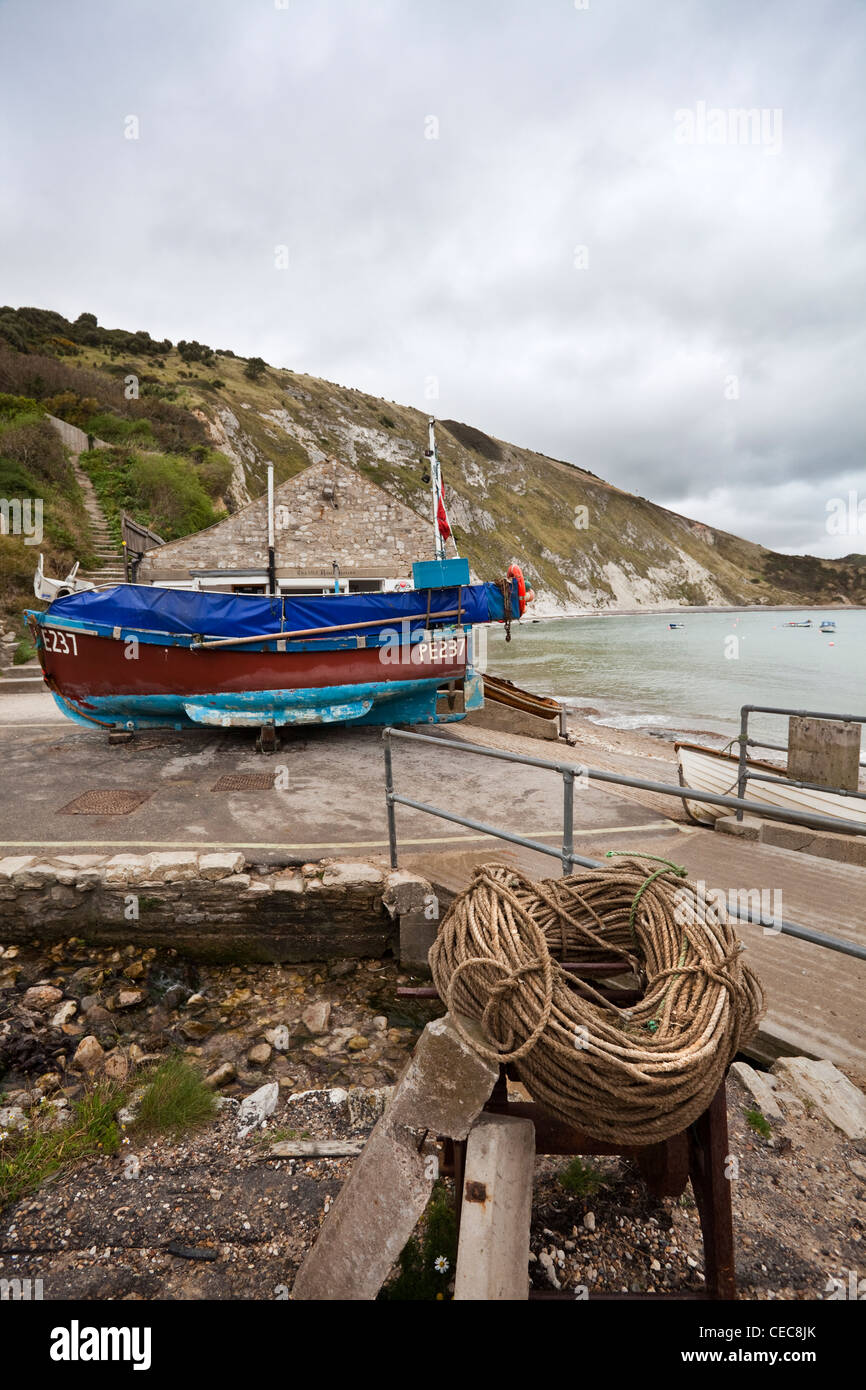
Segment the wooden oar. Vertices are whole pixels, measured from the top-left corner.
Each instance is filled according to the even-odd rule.
[[[463,610],[453,609],[428,614],[424,613],[412,615],[407,619],[396,617],[301,630],[275,632],[235,638],[208,639],[192,643],[195,649],[210,649],[258,642],[280,640],[296,640],[302,638],[336,633],[374,627],[382,628],[406,621],[430,620],[458,616]]]

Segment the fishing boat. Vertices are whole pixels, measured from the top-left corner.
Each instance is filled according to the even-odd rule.
[[[835,620],[823,620],[820,624],[820,632],[825,635],[834,634],[836,631],[836,625]]]
[[[811,628],[813,624],[811,619],[807,619],[802,621],[789,621],[783,625],[787,628]]]
[[[500,584],[428,584],[407,592],[303,598],[179,591],[153,586],[123,585],[74,593],[55,599],[45,612],[27,614],[46,682],[61,710],[78,723],[126,727],[250,726],[325,723],[452,722],[483,703],[483,682],[472,661],[473,628],[519,615],[516,578]]]
[[[866,825],[866,802],[850,795],[799,786],[792,782],[755,779],[750,781],[747,776],[744,797],[784,809],[814,813]],[[676,742],[675,747],[678,764],[680,786],[723,795],[738,796],[738,753],[713,749],[689,742]],[[711,825],[720,817],[732,814],[728,808],[691,800],[684,795],[683,803],[690,818],[698,824]],[[785,771],[779,766],[759,759],[749,759],[746,764],[748,773],[770,773],[782,780]]]
[[[684,628],[685,624],[681,623],[672,622],[668,624],[669,629],[672,630]]]
[[[427,457],[433,491],[434,558],[412,565],[412,584],[401,590],[292,596],[278,592],[273,576],[273,485],[269,469],[269,513],[270,593],[232,593],[127,583],[100,588],[71,574],[61,581],[46,578],[40,557],[34,588],[49,607],[26,614],[46,682],[62,712],[77,723],[127,729],[205,725],[222,727],[453,722],[483,704],[483,678],[476,665],[472,642],[478,628],[519,619],[529,598],[518,565],[500,582],[472,583],[467,559],[446,556],[445,542],[450,536],[431,420]]]

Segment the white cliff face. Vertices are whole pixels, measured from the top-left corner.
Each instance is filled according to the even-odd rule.
[[[346,419],[346,423],[332,424],[332,429],[345,448],[347,460],[354,463],[385,464],[402,467],[419,463],[419,451],[413,443],[387,430],[379,430],[363,426]]]
[[[218,411],[216,419],[211,419],[201,410],[196,409],[191,412],[204,424],[210,439],[216,448],[228,458],[232,464],[232,476],[227,489],[227,496],[234,508],[242,506],[251,500],[247,485],[245,466],[245,459],[234,443],[240,429],[239,423],[231,410],[225,408]]]
[[[268,412],[260,412],[260,418],[281,430],[303,447],[311,463],[319,463],[328,457],[327,453],[321,449],[316,438],[310,430],[300,424],[284,409],[276,408]]]

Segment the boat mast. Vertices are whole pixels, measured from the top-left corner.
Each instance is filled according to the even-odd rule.
[[[428,422],[429,438],[429,445],[426,455],[429,460],[432,501],[432,515],[434,546],[434,559],[444,561],[446,557],[446,542],[440,531],[439,518],[440,500],[443,496],[441,468],[436,452],[435,439],[435,420],[431,417]]]
[[[274,464],[268,461],[267,468],[267,514],[268,536],[268,592],[273,596],[276,592],[275,541],[274,493]]]

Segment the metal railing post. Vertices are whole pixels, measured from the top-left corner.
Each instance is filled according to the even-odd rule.
[[[747,750],[748,732],[749,706],[744,705],[741,709],[739,744],[737,795],[739,799],[744,799],[747,782]],[[736,812],[736,820],[742,822],[744,813],[743,808],[739,807]]]
[[[562,876],[571,874],[573,867],[572,857],[574,848],[574,772],[568,769],[563,769],[563,830],[562,853]]]
[[[386,807],[387,813],[390,862],[391,869],[398,869],[398,856],[392,761],[391,732],[390,727],[383,730],[384,748]]]

